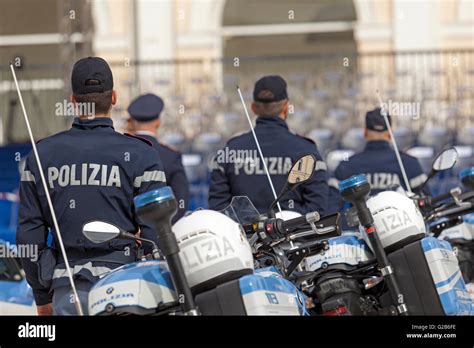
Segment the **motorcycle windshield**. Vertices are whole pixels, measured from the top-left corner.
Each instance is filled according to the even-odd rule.
[[[232,198],[231,203],[225,208],[221,212],[229,217],[238,223],[242,225],[251,224],[259,220],[259,212],[254,206],[250,199],[246,196],[236,196]]]

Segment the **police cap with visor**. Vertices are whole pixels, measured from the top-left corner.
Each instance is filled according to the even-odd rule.
[[[379,132],[383,132],[388,130],[385,120],[381,112],[381,108],[377,108],[375,109],[367,112],[366,115],[366,128],[373,131]],[[387,117],[390,125],[392,125],[391,116],[387,114]]]
[[[132,101],[127,110],[131,117],[135,120],[141,122],[145,122],[152,121],[159,118],[161,111],[163,110],[164,104],[163,100],[159,96],[152,94],[146,94],[136,98],[136,99]]]

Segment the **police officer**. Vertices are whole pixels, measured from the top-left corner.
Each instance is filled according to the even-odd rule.
[[[128,107],[128,111],[131,117],[132,128],[135,135],[146,139],[150,141],[155,149],[159,152],[164,168],[168,185],[171,186],[179,205],[178,211],[172,221],[173,223],[183,216],[186,211],[189,197],[189,187],[187,177],[182,162],[181,153],[163,144],[159,143],[156,137],[157,131],[160,126],[160,114],[164,106],[164,102],[160,97],[153,94],[146,94],[136,98]]]
[[[139,231],[143,237],[157,240],[151,227],[137,220],[133,206],[133,196],[165,185],[165,176],[158,152],[150,151],[151,145],[145,140],[123,135],[114,130],[111,118],[111,107],[116,104],[117,95],[114,89],[112,72],[105,60],[97,57],[87,57],[76,62],[72,71],[72,101],[76,107],[88,105],[93,113],[76,117],[71,128],[40,141],[37,146],[47,184],[79,295],[85,314],[87,310],[87,295],[89,289],[99,276],[123,264],[132,262],[136,259],[134,242],[118,240],[97,244],[88,241],[82,234],[82,228],[85,223],[96,220],[108,222],[132,233]],[[28,282],[32,288],[39,315],[59,315],[76,314],[63,257],[59,251],[59,246],[34,155],[29,154],[21,177],[19,223],[17,230],[17,244],[37,247],[40,256],[36,263],[34,257],[21,259]],[[47,247],[48,228],[53,232],[53,242],[51,247]],[[86,110],[82,107],[76,110]]]
[[[252,110],[257,116],[255,132],[258,139],[272,180],[277,194],[284,186],[288,172],[294,162],[304,154],[313,154],[317,160],[315,172],[312,179],[286,195],[281,202],[282,209],[291,210],[303,213],[311,211],[317,211],[322,214],[327,209],[328,189],[326,173],[326,166],[317,150],[316,144],[311,140],[295,134],[289,131],[286,121],[289,107],[286,82],[279,76],[266,76],[256,82],[253,94]],[[265,214],[274,199],[253,135],[249,132],[230,139],[225,148],[219,151],[214,159],[209,192],[209,208],[217,210],[223,209],[230,203],[233,196],[244,195],[249,197],[257,209]]]
[[[367,142],[364,151],[358,154],[353,155],[346,161],[342,161],[338,166],[335,171],[334,177],[329,179],[329,184],[331,189],[330,200],[331,211],[337,211],[341,209],[343,204],[339,195],[338,186],[339,182],[357,174],[365,174],[371,186],[371,195],[400,186],[406,190],[406,186],[394,151],[390,144],[391,138],[380,108],[377,108],[366,113],[366,126],[364,131],[364,135]],[[421,166],[417,159],[404,153],[400,153],[401,158],[405,168],[411,189],[416,193],[428,177],[422,170]],[[388,119],[391,126],[392,122],[389,114]]]

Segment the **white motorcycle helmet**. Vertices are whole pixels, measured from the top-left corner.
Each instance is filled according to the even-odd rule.
[[[426,227],[421,213],[413,200],[400,193],[392,191],[385,191],[367,199],[367,205],[373,216],[377,232],[382,245],[386,249],[393,250],[404,245],[413,240],[421,238],[426,235]],[[361,233],[368,245],[372,248],[366,234],[361,227]]]
[[[180,257],[188,283],[194,292],[200,292],[214,287],[219,284],[238,278],[253,271],[254,265],[251,249],[244,232],[240,225],[222,213],[210,210],[198,210],[182,218],[173,225],[172,229],[178,242],[180,250]]]

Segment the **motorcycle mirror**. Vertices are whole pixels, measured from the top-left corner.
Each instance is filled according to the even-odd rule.
[[[439,154],[434,161],[432,166],[432,170],[436,172],[437,172],[449,169],[453,167],[456,163],[458,159],[458,154],[457,150],[453,147],[446,149]]]
[[[269,217],[275,217],[273,209],[279,201],[284,195],[284,194],[293,189],[298,185],[303,183],[311,179],[314,173],[316,166],[316,159],[312,154],[304,155],[294,162],[289,172],[286,183],[277,198],[271,203],[269,210]]]
[[[102,243],[116,238],[121,235],[121,230],[117,227],[109,223],[101,221],[91,221],[93,222],[86,223],[83,227],[82,232],[85,237],[89,240],[94,243]]]
[[[428,176],[424,183],[420,186],[420,191],[422,191],[430,179],[435,176],[438,172],[452,168],[456,163],[458,159],[458,154],[457,150],[453,147],[444,150],[437,156],[433,162],[431,171]]]
[[[296,161],[293,165],[289,172],[287,180],[288,184],[293,185],[300,184],[305,182],[309,180],[313,175],[316,165],[316,160],[314,156],[310,154],[303,156]]]

